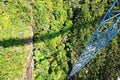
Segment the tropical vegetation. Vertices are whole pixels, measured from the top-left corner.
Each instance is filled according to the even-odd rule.
[[[6,0],[0,2],[0,32],[1,30],[0,37],[0,80],[20,80],[21,78],[21,74],[23,74],[22,69],[24,69],[23,67],[23,63],[26,62],[26,58],[24,56],[29,53],[29,48],[27,48],[28,45],[26,44],[27,38],[29,38],[30,34],[28,29],[30,25],[32,23],[32,26],[34,34],[33,39],[34,64],[34,73],[33,75],[35,80],[65,80],[67,76],[73,67],[76,60],[85,46],[90,37],[93,33],[103,16],[106,12],[113,1],[114,0],[29,0],[29,4],[27,0]],[[73,80],[116,80],[119,75],[120,77],[120,34],[118,34],[106,47],[99,52],[97,56],[96,56],[83,68],[73,77]],[[120,5],[118,2],[115,8],[120,10]],[[31,22],[31,16],[32,18],[32,22]]]

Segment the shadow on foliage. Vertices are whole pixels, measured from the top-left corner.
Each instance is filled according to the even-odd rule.
[[[72,30],[72,31],[76,30],[79,31],[80,27],[77,26],[77,27],[64,28],[59,31],[60,32],[47,33],[43,35],[40,35],[40,37],[34,37],[33,39],[34,43],[38,43],[44,40],[50,40],[60,35],[63,35],[67,32]],[[5,39],[7,40],[3,39],[5,40],[0,40],[0,46],[4,47],[4,48],[8,47],[17,46],[21,45],[20,46],[28,44],[32,42],[32,38],[28,37],[30,38],[22,38],[24,39],[15,38]],[[87,23],[90,23],[88,24],[92,23],[92,21]],[[85,21],[84,25],[87,24]],[[84,28],[85,28],[85,27],[84,26]],[[77,33],[78,33],[78,32],[77,31]]]
[[[86,27],[86,25],[90,25],[90,24],[94,26],[96,25],[93,25],[93,21],[95,24],[95,21],[96,21],[100,18],[96,18],[95,20],[91,21],[87,21],[81,24],[79,21],[80,19],[80,17],[77,17],[76,20],[78,21],[73,21],[74,24],[73,27],[68,28],[64,28],[57,32],[53,32],[51,33],[49,32],[43,35],[39,35],[38,33],[38,36],[34,36],[33,41],[34,43],[38,43],[43,41],[46,40],[50,40],[58,36],[63,35],[67,32],[70,31],[72,33],[73,33],[71,37],[70,35],[70,39],[72,37],[76,37],[77,40],[77,36],[81,35],[79,31],[80,29],[84,29],[88,27],[91,27],[89,26]],[[32,42],[32,38],[26,38],[22,39],[16,38],[11,38],[9,39],[0,41],[0,46],[4,47],[4,48],[16,46],[21,46],[29,44]],[[71,62],[71,58],[72,60],[71,56],[71,52],[70,51],[66,53],[66,56],[70,58],[69,62],[68,60],[67,62],[69,66],[69,68],[70,68],[68,73],[67,72],[64,68],[65,67],[61,67],[61,60],[60,62],[57,58],[57,54],[51,55],[53,56],[55,61],[56,61],[58,66],[60,66],[61,69],[67,74],[68,74],[69,74],[72,69],[72,65],[73,65]],[[51,66],[48,72],[50,75],[51,73]],[[53,51],[49,48],[52,46],[47,47],[51,50],[49,51]],[[76,75],[75,77],[77,78]],[[76,15],[78,15],[77,13]],[[69,49],[69,46],[68,47]]]
[[[9,39],[5,40],[5,39],[1,41],[0,42],[0,46],[4,47],[5,48],[9,47],[20,46],[28,44],[32,42],[32,38],[18,39],[20,38],[13,38]]]
[[[0,40],[0,46],[4,47],[5,48],[9,47],[18,46],[26,45],[32,42],[32,38],[28,37],[30,38],[25,38],[21,39],[17,38],[12,38],[8,39]],[[65,33],[71,29],[72,28],[66,28],[68,29],[63,29],[58,32],[54,32],[49,34],[50,33],[47,33],[43,35],[42,35],[39,37],[34,37],[33,39],[34,43],[38,43],[44,40],[49,40],[56,37],[60,35],[64,35]]]
[[[38,37],[34,36],[33,41],[34,43],[38,43],[46,40],[50,40],[58,36],[63,35],[67,32],[70,31],[72,33],[76,33],[74,32],[78,33],[71,36],[69,37],[74,37],[82,34],[79,33],[79,31],[81,28],[84,29],[87,27],[84,27],[86,24],[93,24],[93,21],[87,21],[89,22],[85,22],[83,25],[81,24],[77,25],[79,24],[76,24],[72,27],[68,28],[64,28],[62,29],[58,32],[49,33],[49,32],[43,35],[39,35],[38,33],[39,36]],[[5,40],[0,41],[0,46],[4,47],[4,48],[17,46],[21,46],[30,44],[32,42],[32,38],[28,37],[30,38],[18,39],[20,38],[13,38]],[[62,62],[57,59],[57,54],[55,55],[56,54],[50,55],[54,57],[54,59],[57,63],[57,64],[61,69],[62,70],[67,74],[69,74],[72,68],[73,63],[72,65],[71,60],[72,59],[71,56],[71,52],[70,51],[66,53],[66,56],[70,58],[69,62],[68,60],[67,62],[69,66],[70,70],[69,68],[69,72],[67,72],[65,68],[61,66],[61,64]],[[48,73],[51,74],[51,68],[50,66]],[[50,48],[52,46],[48,46],[48,49],[50,49],[51,52],[52,50]],[[80,27],[80,26],[84,26],[82,27]],[[46,42],[45,44],[47,45]],[[68,47],[69,49],[69,46]]]

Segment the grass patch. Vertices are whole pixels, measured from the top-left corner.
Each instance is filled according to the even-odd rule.
[[[19,80],[23,77],[25,69],[28,56],[30,52],[29,44],[30,32],[30,27],[29,23],[30,21],[30,17],[29,6],[23,1],[22,0],[18,1],[13,1],[9,0],[6,2],[0,2],[0,80]]]

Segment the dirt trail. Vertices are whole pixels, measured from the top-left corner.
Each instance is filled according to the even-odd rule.
[[[22,79],[20,80],[33,80],[33,74],[34,66],[33,53],[33,28],[32,30],[33,22],[32,10],[32,6],[31,6],[29,1],[26,1],[26,2],[30,8],[31,11],[30,12],[31,15],[29,16],[31,17],[29,31],[30,35],[29,44],[30,54],[27,59],[28,59],[26,64],[26,68],[24,72],[25,72]]]

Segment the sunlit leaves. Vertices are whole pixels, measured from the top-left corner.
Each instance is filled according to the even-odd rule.
[[[84,47],[92,34],[94,31],[100,20],[105,13],[108,8],[109,4],[112,1],[104,0],[95,0],[97,1],[91,0],[71,0],[73,1],[65,0],[56,0],[58,1],[52,0],[43,1],[45,0],[39,0],[37,1],[33,1],[33,7],[34,15],[33,13],[34,19],[34,43],[35,63],[35,79],[39,80],[40,79],[46,80],[44,79],[53,80],[51,79],[60,80],[64,80],[66,76],[68,71],[73,64]],[[110,46],[97,55],[99,56],[94,59],[84,68],[80,72],[78,77],[81,79],[97,80],[102,79],[103,75],[103,73],[106,74],[108,73],[106,72],[102,72],[106,69],[104,68],[106,65],[108,70],[111,69],[107,65],[106,56],[108,52],[110,54],[115,53],[119,53],[117,39],[114,39],[112,45],[113,43],[112,48]],[[108,58],[108,62],[112,59]],[[119,57],[113,57],[116,59]],[[114,58],[112,62],[115,62]],[[111,73],[111,70],[107,71]],[[116,50],[113,49],[116,47]],[[72,63],[70,66],[70,62]],[[106,78],[104,79],[106,79],[110,79]]]
[[[20,0],[7,0],[7,1],[3,3],[0,2],[0,32],[1,30],[0,37],[0,79],[4,80],[8,79],[13,80],[11,79],[17,80],[22,78],[23,77],[23,73],[21,72],[24,72],[26,63],[27,61],[27,57],[30,51],[29,46],[30,45],[23,44],[26,42],[22,40],[22,39],[30,37],[29,26],[30,17],[28,9],[27,3],[24,2],[26,1]]]

